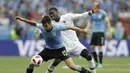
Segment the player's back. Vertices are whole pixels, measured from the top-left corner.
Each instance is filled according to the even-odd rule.
[[[105,27],[105,25],[106,23],[104,19],[106,16],[106,15],[105,11],[101,10],[98,11],[100,12],[94,13],[94,14],[90,16],[90,18],[93,24],[92,27],[92,31],[95,32],[104,32],[105,30],[106,25]]]
[[[61,32],[59,31],[63,30],[66,30],[67,28],[61,25],[59,25],[53,24],[52,27],[53,27],[51,31],[47,31],[43,28],[42,24],[39,24],[37,27],[40,29],[44,38],[46,43],[46,47],[50,49],[57,49],[63,47],[64,47],[63,42],[61,36]]]

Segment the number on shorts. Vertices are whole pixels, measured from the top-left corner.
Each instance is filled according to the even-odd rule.
[[[104,37],[101,37],[101,43],[102,45],[104,41]]]
[[[63,49],[62,53],[65,57],[66,56],[68,55],[65,49],[64,51]]]

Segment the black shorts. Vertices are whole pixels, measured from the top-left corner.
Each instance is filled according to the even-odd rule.
[[[37,55],[39,55],[44,59],[42,60],[47,61],[54,58],[64,60],[68,59],[70,57],[68,55],[65,47],[63,47],[58,49],[52,50],[48,49],[50,48],[45,48]]]
[[[97,45],[95,46],[100,45],[101,46],[105,44],[105,37],[103,32],[94,32],[92,35],[91,41],[90,45]]]

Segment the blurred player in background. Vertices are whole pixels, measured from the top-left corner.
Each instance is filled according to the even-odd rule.
[[[108,36],[107,34],[108,38],[112,37],[110,35],[110,22],[105,11],[101,9],[100,8],[100,3],[96,1],[95,3],[94,1],[93,8],[95,8],[96,12],[90,16],[90,22],[87,26],[87,29],[91,27],[92,25],[92,32],[93,32],[90,45],[91,45],[92,52],[94,59],[96,63],[96,66],[97,64],[99,68],[102,68],[103,67],[102,63],[103,57],[102,46],[104,45],[105,41],[105,36],[104,35],[106,30],[106,26],[107,24],[108,32]],[[98,46],[99,50],[99,64],[98,61],[97,54],[95,50],[95,47]],[[95,7],[96,6],[98,7]]]
[[[84,68],[78,65],[75,65],[72,60],[68,55],[66,51],[66,48],[64,46],[63,41],[61,37],[61,32],[59,31],[63,31],[71,29],[72,30],[83,32],[83,33],[88,34],[88,30],[81,29],[76,27],[71,26],[67,26],[63,25],[66,23],[51,23],[51,19],[48,15],[44,15],[41,21],[41,23],[33,22],[35,21],[28,20],[19,16],[17,16],[16,15],[15,20],[17,19],[25,22],[40,29],[42,31],[42,35],[44,36],[46,44],[45,48],[37,55],[40,55],[43,59],[43,61],[47,61],[54,58],[59,59],[65,62],[68,67],[73,70],[77,71],[81,73],[92,73],[90,72]],[[27,67],[26,73],[32,73],[34,69],[34,64],[31,63],[28,68]]]
[[[88,65],[92,73],[96,73],[95,64],[93,59],[89,53],[86,47],[81,44],[77,36],[75,31],[71,30],[65,30],[67,31],[62,31],[61,34],[62,39],[63,37],[64,44],[66,48],[68,53],[70,53],[70,52],[78,56],[82,56],[84,58],[88,60]],[[66,23],[63,25],[68,26],[74,26],[73,20],[81,17],[85,17],[84,18],[88,16],[93,14],[94,12],[94,10],[88,11],[90,12],[85,12],[81,14],[78,14],[68,13],[60,16],[57,8],[55,7],[53,7],[49,9],[49,14],[52,20],[53,20],[52,23],[56,23],[59,22]],[[48,68],[48,69],[46,73],[51,73],[55,70],[53,69],[62,61],[59,59],[55,59]]]

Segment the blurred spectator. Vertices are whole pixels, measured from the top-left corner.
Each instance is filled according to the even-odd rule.
[[[17,22],[14,28],[14,30],[13,28],[10,32],[11,40],[23,39],[23,35],[24,37],[23,33],[24,35],[23,29]]]
[[[3,14],[5,15],[1,15],[0,20],[0,40],[7,40],[5,39],[9,40],[10,39],[10,35],[9,34],[10,28],[8,27],[9,25],[9,17],[8,19],[7,15]],[[4,32],[3,33],[3,31],[4,31]]]
[[[27,25],[24,27],[24,35],[23,40],[35,40],[35,27],[25,24]]]
[[[125,24],[125,37],[126,39],[130,39],[130,24]]]
[[[118,17],[119,13],[119,2],[116,0],[112,0],[112,5],[111,6],[112,12],[111,10],[112,14],[112,23],[115,24],[116,24],[116,23],[119,19],[119,15]]]
[[[111,4],[112,6],[111,0],[103,0],[101,3],[101,9],[105,10],[107,13],[111,13]]]
[[[119,7],[120,12],[123,12],[128,11],[127,1],[125,0],[119,0],[120,2],[119,1],[120,5],[120,9]]]
[[[19,24],[20,26],[21,27],[13,25],[16,23],[13,19],[14,16],[19,15],[29,19],[34,20],[40,21],[41,17],[43,13],[47,12],[47,11],[50,7],[55,6],[57,7],[60,13],[60,14],[69,13],[67,12],[81,13],[87,11],[85,10],[90,10],[92,7],[92,3],[95,1],[99,1],[101,4],[101,8],[107,11],[109,17],[111,21],[111,23],[113,27],[111,27],[111,31],[113,35],[116,39],[121,39],[124,35],[126,39],[130,39],[130,29],[129,22],[123,21],[123,25],[124,23],[126,24],[124,27],[120,25],[115,25],[119,20],[120,19],[125,19],[128,21],[130,21],[130,20],[128,20],[130,17],[130,0],[0,0],[0,41],[2,39],[7,40],[13,37],[9,36],[11,35],[10,29],[11,30],[13,35],[15,31],[16,36],[17,35],[19,36],[14,38],[17,39],[36,39],[35,31],[34,33],[35,28],[30,26],[26,26],[25,23],[20,22]],[[76,26],[83,27],[85,27],[87,23],[86,19],[78,19],[74,21]],[[80,33],[78,33],[78,36],[82,38],[84,38],[84,35]],[[2,31],[6,31],[6,33],[1,32]],[[119,30],[119,26],[122,29],[120,30]],[[117,33],[120,31],[122,32],[122,33]],[[123,31],[125,32],[123,35],[123,32]],[[22,35],[21,33],[22,31]],[[115,35],[114,33],[115,31]],[[117,27],[114,27],[115,26]]]
[[[124,35],[124,27],[123,27],[121,22],[117,22],[115,29],[115,36],[114,34],[115,39],[119,40],[123,39]]]
[[[130,0],[126,0],[128,1],[126,2],[128,7],[128,11],[130,12]]]
[[[9,25],[9,19],[6,14],[2,15],[1,14],[0,21],[0,27],[4,26],[8,27]]]
[[[111,27],[110,29],[111,35],[111,37],[114,38],[115,33],[115,29],[112,25]]]

